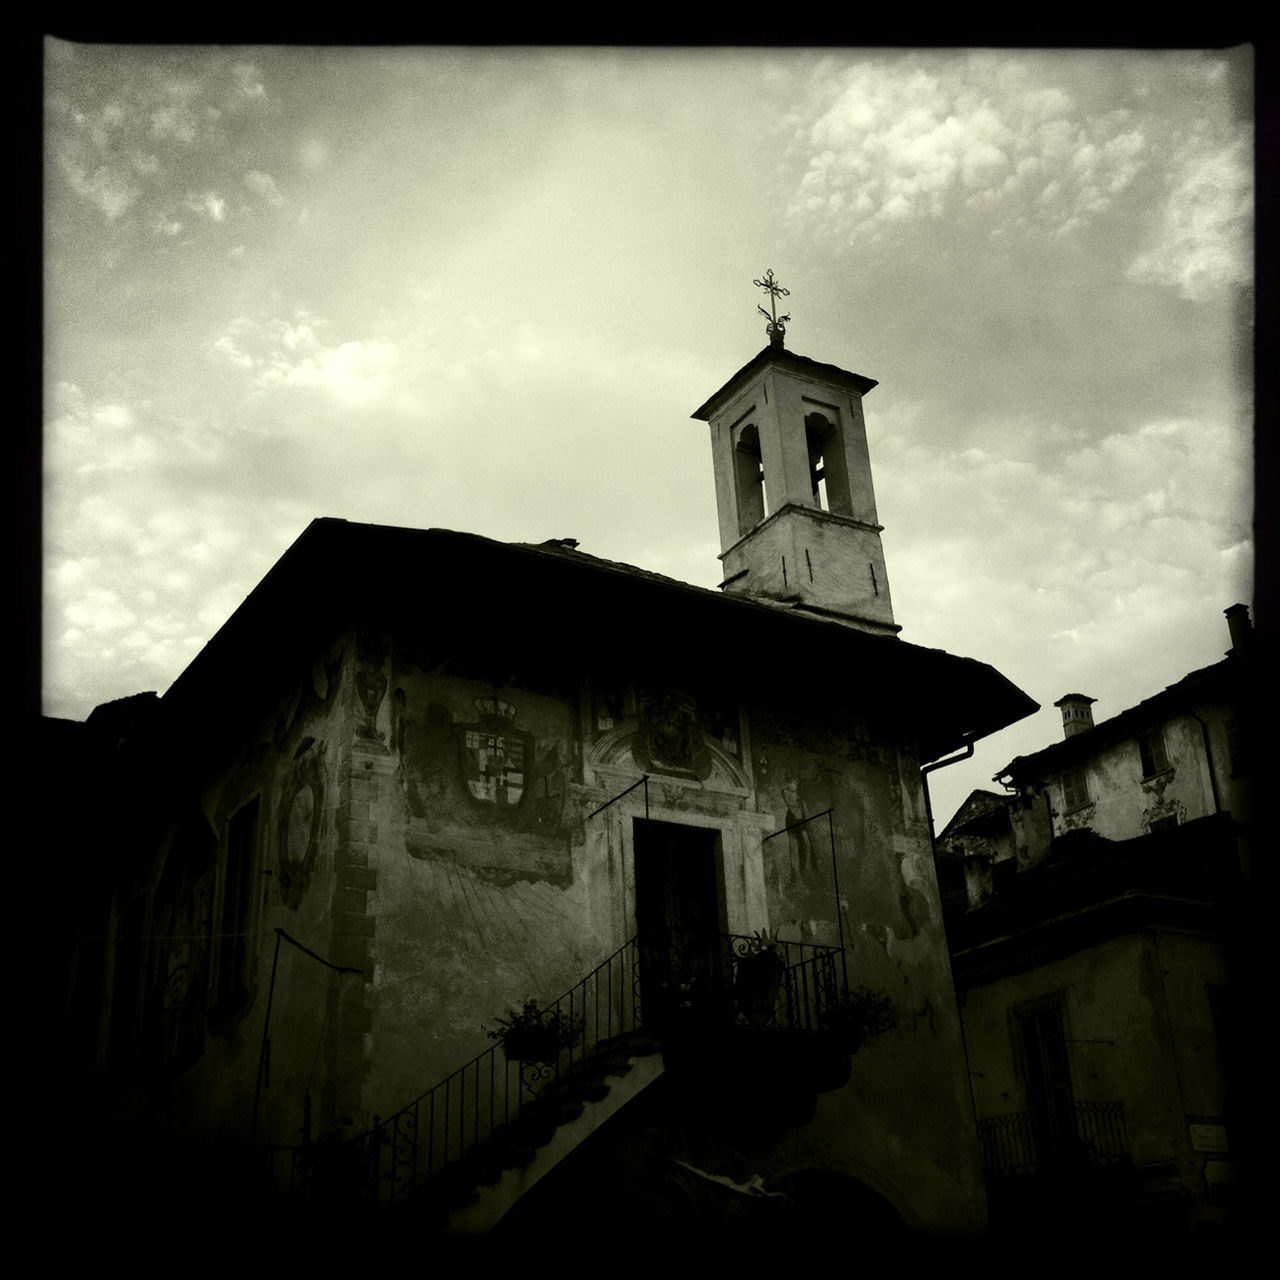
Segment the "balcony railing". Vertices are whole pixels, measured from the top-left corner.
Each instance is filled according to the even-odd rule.
[[[580,1028],[578,1039],[541,1060],[508,1058],[501,1044],[487,1050],[387,1119],[375,1117],[372,1129],[357,1139],[296,1149],[289,1176],[296,1192],[312,1200],[348,1195],[354,1183],[371,1205],[400,1201],[426,1181],[470,1163],[472,1173],[487,1163],[490,1176],[522,1146],[540,1146],[568,1114],[561,1085],[590,1083],[591,1073],[605,1074],[610,1053],[626,1053],[626,1039],[636,1032],[663,1038],[748,1028],[759,1031],[812,1032],[821,1030],[826,1011],[837,1001],[840,948],[795,942],[762,943],[759,938],[661,929],[634,937],[561,997],[545,1007],[548,1021]]]
[[[1129,1156],[1123,1103],[1112,1101],[1073,1101],[981,1120],[978,1127],[986,1173],[1000,1177],[1029,1175],[1074,1167],[1099,1167],[1121,1163]]]
[[[659,1034],[706,1033],[730,1027],[805,1032],[822,1030],[826,1014],[839,999],[839,947],[724,934],[709,935],[692,930],[667,929],[644,932],[638,938],[638,979],[642,995],[645,1029]]]

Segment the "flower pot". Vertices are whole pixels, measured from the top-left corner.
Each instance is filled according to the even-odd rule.
[[[511,1030],[502,1039],[503,1050],[508,1061],[553,1062],[558,1059],[564,1042],[556,1027]]]
[[[735,997],[739,1012],[749,1025],[757,1027],[767,1026],[774,1019],[777,1000],[784,972],[784,965],[781,957],[771,950],[762,950],[742,957],[738,962],[735,980]]]
[[[832,1029],[833,1037],[841,1050],[851,1055],[855,1054],[861,1047],[865,1038],[865,1028],[859,1023],[853,1022]]]

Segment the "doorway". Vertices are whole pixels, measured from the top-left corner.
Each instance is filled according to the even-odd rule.
[[[705,1024],[725,1002],[729,961],[722,953],[724,941],[718,829],[644,819],[633,820],[637,933],[639,938],[641,1000],[645,1025],[656,1030],[670,1030],[675,1026]]]

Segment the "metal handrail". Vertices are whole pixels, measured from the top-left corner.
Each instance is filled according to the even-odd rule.
[[[843,950],[831,946],[670,929],[645,932],[632,938],[544,1010],[545,1025],[573,1027],[579,1034],[536,1056],[521,1057],[496,1043],[385,1119],[377,1116],[368,1132],[342,1143],[322,1143],[300,1150],[293,1180],[310,1199],[358,1180],[365,1200],[374,1205],[404,1200],[416,1187],[472,1159],[483,1165],[488,1145],[501,1136],[512,1145],[541,1146],[560,1122],[556,1087],[578,1076],[621,1038],[640,1031],[662,1038],[686,1029],[743,1028],[805,1032],[821,1030],[825,1013],[838,999],[837,967]]]
[[[545,1009],[548,1022],[582,1028],[576,1043],[558,1048],[552,1060],[509,1057],[499,1043],[468,1062],[387,1119],[375,1117],[372,1129],[354,1141],[364,1147],[367,1171],[366,1194],[376,1202],[401,1200],[422,1182],[459,1163],[499,1130],[523,1120],[548,1086],[573,1072],[586,1056],[594,1056],[602,1042],[639,1029],[639,992],[634,981],[636,940],[631,939]]]

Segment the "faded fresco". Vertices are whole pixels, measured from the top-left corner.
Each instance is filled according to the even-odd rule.
[[[761,842],[771,926],[787,939],[835,944],[843,938],[855,980],[899,993],[900,1014],[912,1029],[922,1022],[936,1035],[936,1006],[929,988],[940,979],[940,916],[927,837],[912,825],[918,780],[900,777],[901,758],[886,733],[875,737],[871,726],[853,722],[834,727],[803,726],[760,711],[751,717],[759,807],[779,815],[780,827]]]
[[[175,831],[155,893],[152,918],[155,947],[145,1017],[152,1064],[166,1074],[180,1075],[204,1053],[209,985],[217,851],[215,835],[201,813],[192,812]]]
[[[278,819],[276,831],[277,859],[277,882],[281,903],[296,912],[308,890],[316,870],[326,799],[326,745],[307,737],[285,769],[277,811]]]
[[[570,708],[562,699],[522,690],[496,691],[491,683],[430,672],[397,671],[392,703],[392,735],[398,759],[397,779],[406,806],[405,851],[418,860],[443,860],[465,866],[495,883],[506,884],[522,878],[566,885],[571,874],[569,824],[564,811],[565,787],[573,754],[574,726]]]

